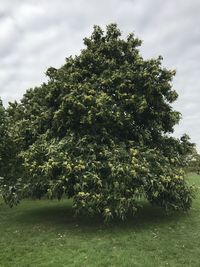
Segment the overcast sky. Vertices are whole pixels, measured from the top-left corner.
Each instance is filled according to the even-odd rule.
[[[42,82],[46,81],[45,74],[46,69],[51,66],[60,67],[68,56],[78,54],[83,45],[82,39],[90,34],[95,23],[103,27],[112,22],[117,22],[125,37],[130,32],[134,32],[136,36],[143,40],[141,51],[145,58],[156,57],[161,54],[164,58],[163,66],[177,70],[177,74],[174,80],[174,87],[180,95],[175,107],[182,113],[182,119],[175,131],[176,137],[187,132],[191,137],[193,142],[197,143],[200,152],[200,125],[199,121],[200,115],[200,6],[200,0],[170,0],[166,1],[160,0],[77,0],[70,1],[64,0],[0,0],[0,95],[5,105],[10,101],[19,100],[22,96],[26,89],[38,85]]]

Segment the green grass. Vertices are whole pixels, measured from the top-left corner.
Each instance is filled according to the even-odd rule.
[[[190,212],[186,213],[172,213],[168,215],[158,208],[152,207],[146,203],[143,209],[139,211],[138,215],[123,222],[114,222],[109,225],[104,225],[99,219],[74,218],[70,201],[64,200],[60,202],[44,200],[38,201],[24,201],[18,206],[11,209],[1,202],[0,207],[0,266],[7,267],[20,266],[18,267],[32,266],[37,267],[42,266],[63,267],[61,266],[93,267],[100,266],[110,267],[115,266],[124,267],[122,266],[131,267],[137,266],[146,267],[160,267],[167,266],[173,267],[184,266],[191,267],[200,266],[200,195],[199,191]],[[200,187],[200,176],[192,175],[188,179]]]

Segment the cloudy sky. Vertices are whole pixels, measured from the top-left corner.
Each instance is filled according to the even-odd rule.
[[[200,104],[200,32],[199,28],[200,22],[200,0],[170,0],[166,1],[156,0],[78,0],[69,1],[65,0],[0,0],[0,95],[5,105],[10,101],[19,100],[22,96],[26,89],[38,85],[46,80],[44,73],[49,66],[60,67],[64,62],[67,56],[78,54],[83,45],[82,38],[91,34],[93,24],[97,24],[103,27],[107,24],[113,22],[117,22],[125,37],[130,32],[134,32],[143,42],[141,52],[145,58],[156,57],[161,54],[164,58],[163,65],[169,68],[176,69],[177,73],[173,84],[180,96],[175,106],[182,114],[182,119],[175,131],[175,135],[179,136],[186,132],[191,136],[193,142],[196,142],[200,152]]]

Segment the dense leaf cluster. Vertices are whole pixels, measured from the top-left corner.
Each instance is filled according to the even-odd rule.
[[[17,178],[19,178],[20,168],[19,159],[17,156],[18,150],[15,143],[14,139],[11,133],[11,129],[7,112],[3,106],[1,99],[0,102],[0,195],[3,194],[4,196],[5,201],[9,203],[11,206],[14,204],[18,203],[18,197],[15,190],[13,186],[15,186],[17,182]]]
[[[9,104],[8,112],[11,123],[12,135],[17,145],[23,168],[16,186],[19,198],[32,196],[38,198],[46,195],[52,198],[73,197],[74,207],[77,213],[93,214],[103,214],[106,220],[115,217],[124,219],[129,212],[136,213],[139,197],[145,197],[152,203],[163,207],[167,209],[186,210],[190,208],[192,200],[192,189],[186,184],[181,166],[192,147],[186,135],[179,140],[169,136],[173,131],[174,125],[178,123],[180,116],[179,112],[173,110],[171,103],[176,100],[177,94],[172,88],[172,79],[175,73],[162,67],[162,58],[144,60],[138,50],[142,42],[131,33],[126,39],[121,38],[121,33],[115,24],[107,25],[105,34],[100,27],[95,26],[91,37],[84,39],[85,47],[78,56],[67,58],[65,64],[58,69],[52,67],[47,70],[49,81],[36,88],[27,91],[20,103]]]

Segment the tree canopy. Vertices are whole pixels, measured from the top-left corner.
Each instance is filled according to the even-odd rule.
[[[121,33],[116,24],[109,24],[104,32],[99,26],[95,26],[92,35],[84,40],[85,47],[78,56],[66,58],[66,63],[58,69],[51,67],[47,70],[48,82],[27,91],[20,102],[10,103],[7,111],[11,126],[13,139],[18,149],[18,156],[22,167],[16,180],[15,191],[19,199],[30,197],[40,198],[46,196],[52,198],[73,197],[73,206],[76,212],[93,215],[102,214],[106,220],[116,217],[124,219],[130,211],[133,215],[137,211],[139,198],[144,197],[151,203],[168,209],[181,210],[187,210],[191,206],[193,194],[192,188],[186,183],[182,169],[184,160],[193,147],[187,136],[177,139],[169,135],[180,118],[180,113],[174,110],[171,104],[177,99],[177,93],[172,87],[172,81],[175,71],[166,69],[162,65],[162,57],[145,60],[139,52],[141,41],[132,34],[123,40]]]

